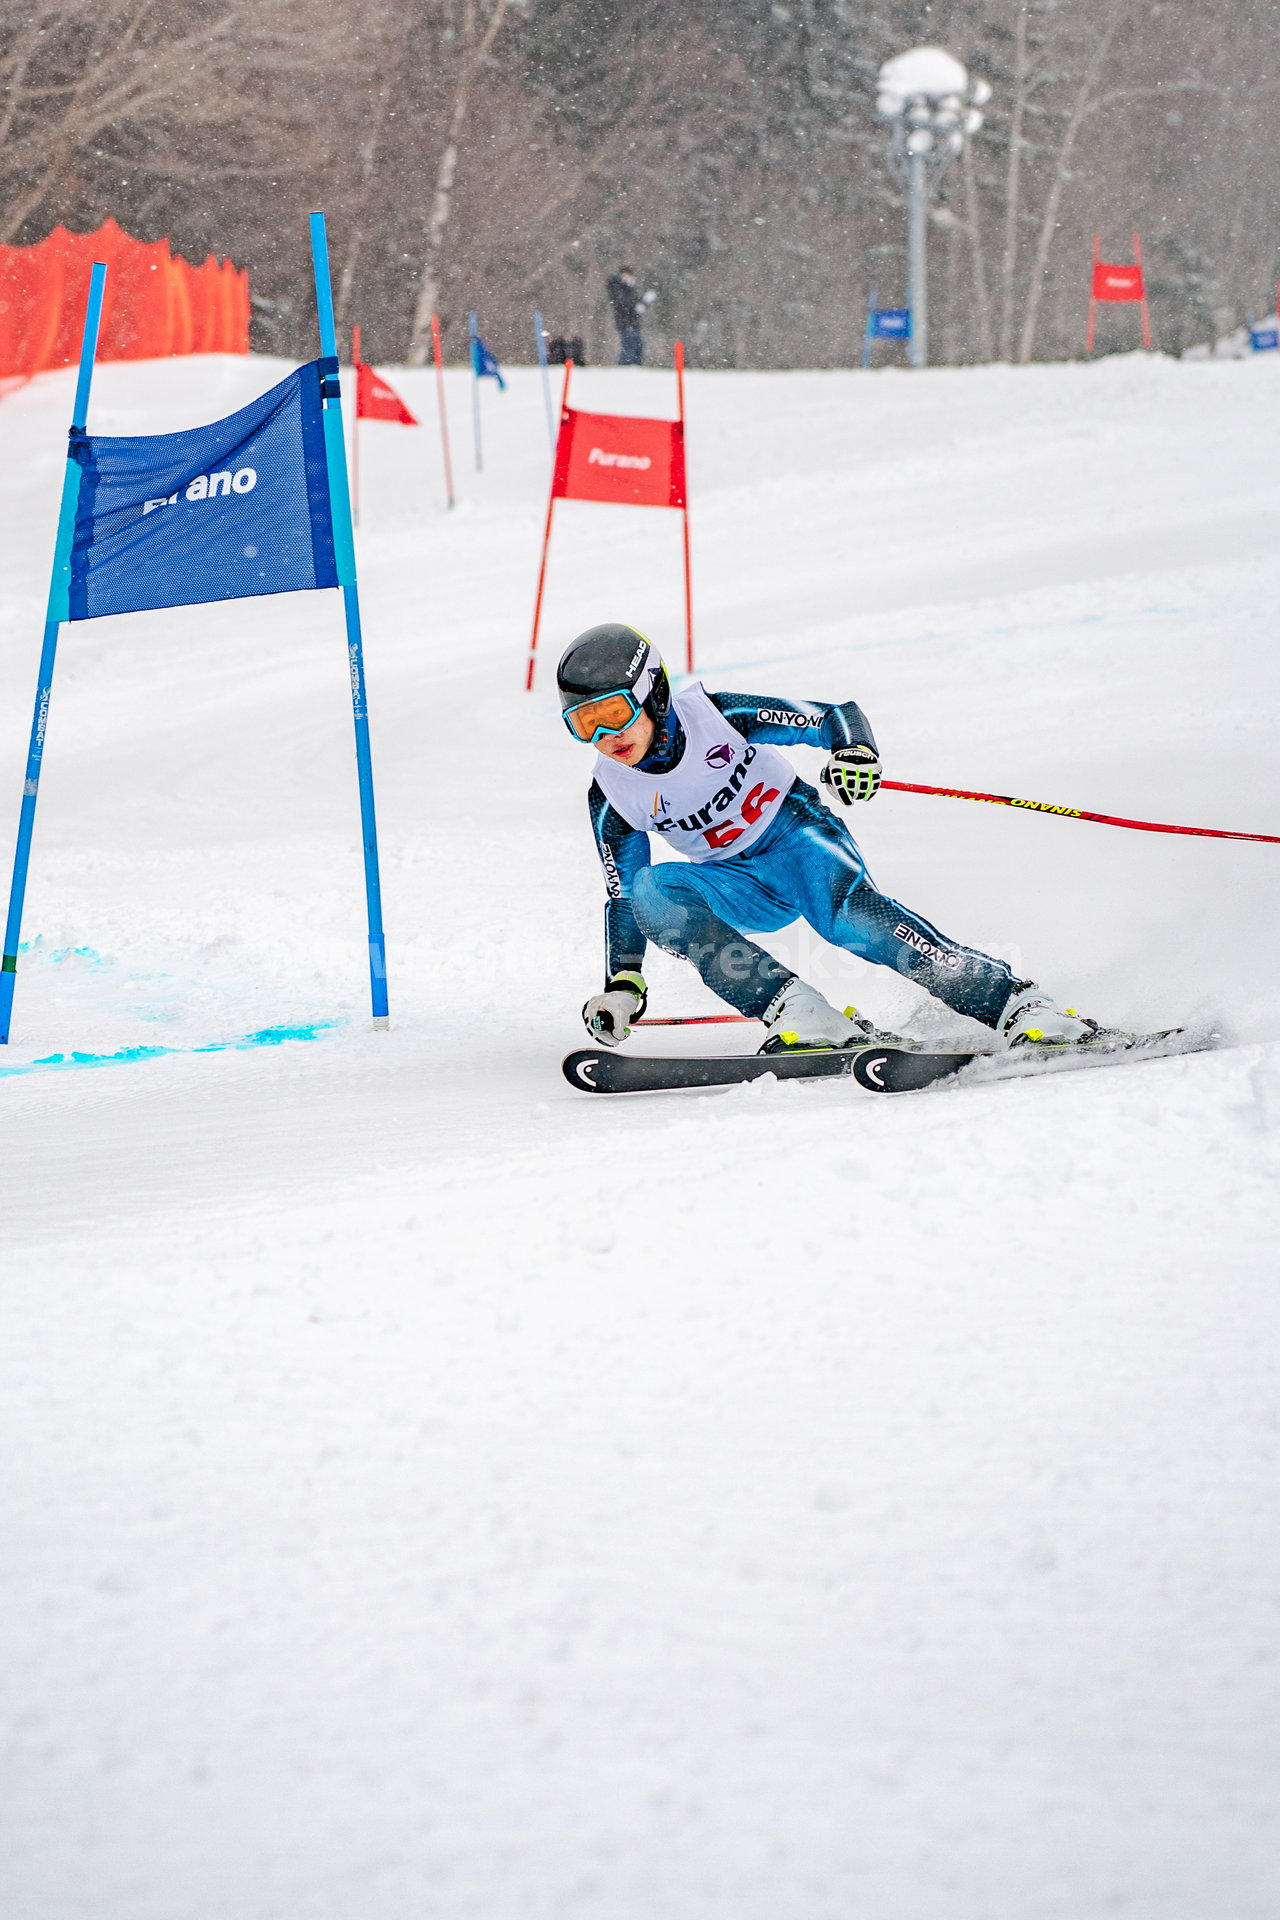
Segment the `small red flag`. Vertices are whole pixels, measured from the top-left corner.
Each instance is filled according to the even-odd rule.
[[[392,387],[370,366],[357,362],[356,411],[358,418],[375,419],[415,426],[419,423]]]

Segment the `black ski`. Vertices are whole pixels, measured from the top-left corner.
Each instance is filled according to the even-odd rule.
[[[882,1094],[915,1091],[956,1075],[959,1084],[973,1086],[1022,1077],[1034,1077],[1174,1056],[1218,1046],[1221,1037],[1213,1030],[1173,1029],[1143,1034],[1104,1033],[1091,1045],[1041,1049],[1025,1045],[1007,1050],[927,1054],[890,1047],[860,1049],[854,1057],[854,1077],[864,1089]]]
[[[581,1090],[601,1094],[720,1087],[743,1083],[771,1074],[778,1078],[815,1078],[847,1076],[852,1070],[857,1054],[833,1050],[771,1055],[659,1057],[604,1050],[575,1052],[566,1057],[561,1068],[568,1082]]]
[[[952,1076],[983,1056],[972,1052],[936,1053],[920,1052],[892,1047],[858,1049],[853,1060],[853,1076],[864,1090],[879,1093],[895,1093],[919,1090]]]
[[[603,1094],[721,1087],[743,1083],[771,1074],[778,1078],[831,1078],[852,1076],[864,1090],[880,1094],[916,1091],[958,1076],[964,1085],[1159,1058],[1206,1049],[1218,1044],[1217,1034],[1187,1028],[1142,1035],[1115,1035],[1094,1046],[1044,1053],[1025,1048],[1002,1051],[920,1052],[904,1046],[885,1045],[855,1049],[739,1056],[657,1057],[611,1051],[576,1051],[562,1062],[565,1078],[578,1089]]]

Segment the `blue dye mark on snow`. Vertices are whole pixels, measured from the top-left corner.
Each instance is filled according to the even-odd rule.
[[[46,948],[43,935],[37,935],[31,940],[20,944],[19,953],[57,964],[73,961],[78,961],[95,970],[105,969],[116,965],[114,959],[88,946]]]
[[[165,1056],[203,1054],[227,1051],[242,1051],[292,1042],[316,1040],[339,1024],[335,1022],[318,1022],[304,1025],[271,1027],[249,1034],[192,1047],[134,1046],[103,1054],[79,1052],[53,1054],[19,1066],[0,1066],[0,1079],[47,1071],[63,1071],[147,1060]]]

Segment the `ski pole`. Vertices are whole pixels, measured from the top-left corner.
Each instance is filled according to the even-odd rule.
[[[735,1023],[753,1023],[755,1017],[738,1014],[725,1015],[642,1018],[630,1023],[634,1026],[666,1026]]]
[[[1280,844],[1280,836],[1157,823],[1120,817],[1039,801],[982,792],[944,788],[928,785],[884,780],[880,783],[885,789],[1002,805],[1135,830],[1273,844]]]

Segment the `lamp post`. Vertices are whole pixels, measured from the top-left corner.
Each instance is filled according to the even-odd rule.
[[[885,62],[878,75],[877,113],[890,123],[889,165],[893,175],[906,192],[908,204],[908,301],[911,317],[909,364],[918,369],[928,365],[927,241],[928,206],[951,159],[963,149],[966,137],[977,132],[983,123],[982,107],[991,99],[991,89],[983,79],[971,83],[965,65],[943,49],[922,46]]]

